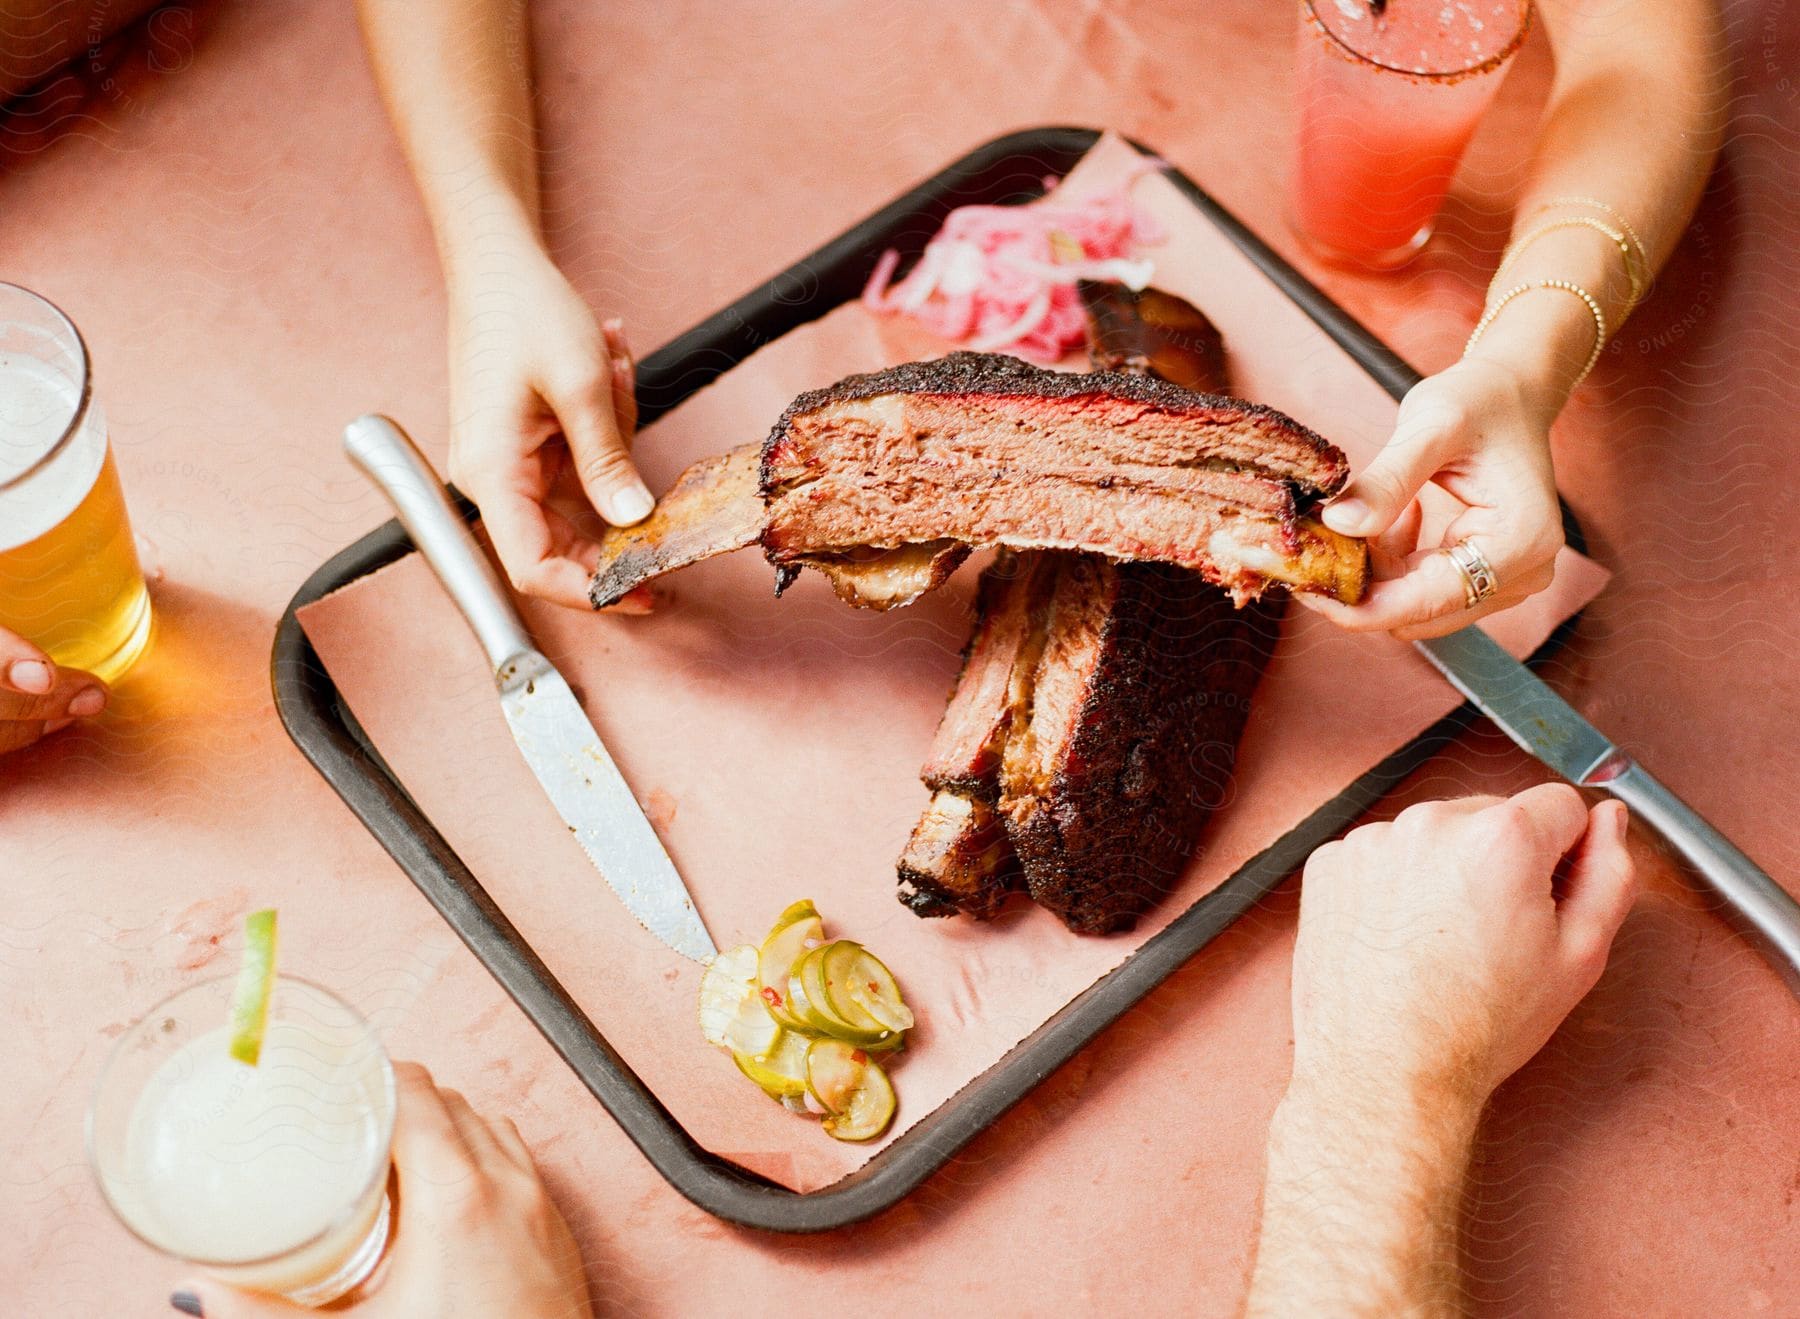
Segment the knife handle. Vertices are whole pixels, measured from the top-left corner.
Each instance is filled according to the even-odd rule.
[[[355,465],[388,496],[413,543],[424,555],[479,640],[498,679],[511,660],[534,647],[500,577],[449,498],[448,493],[414,443],[393,420],[378,414],[367,414],[352,421],[344,430],[344,448]]]
[[[1627,762],[1616,774],[1589,779],[1592,786],[1602,788],[1626,804],[1635,816],[1662,836],[1684,858],[1704,886],[1720,896],[1796,994],[1800,994],[1800,905],[1757,865],[1660,782],[1635,763]]]

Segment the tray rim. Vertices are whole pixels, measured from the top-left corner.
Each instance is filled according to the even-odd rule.
[[[694,1205],[740,1226],[783,1233],[813,1233],[847,1226],[889,1209],[950,1161],[960,1150],[1299,869],[1310,852],[1342,831],[1476,720],[1473,705],[1462,704],[1358,778],[1192,905],[943,1104],[838,1182],[808,1193],[781,1187],[701,1148],[606,1040],[411,797],[349,710],[299,624],[297,610],[413,552],[404,530],[391,519],[325,560],[294,594],[277,625],[270,665],[276,708],[291,739],[662,1176]],[[730,305],[678,335],[640,363],[640,414],[645,425],[733,367],[759,345],[827,313],[860,290],[867,250],[914,232],[922,245],[947,210],[968,200],[1022,201],[1040,193],[1044,172],[1066,173],[1103,135],[1094,128],[1047,126],[1008,133],[977,147]],[[1422,377],[1182,172],[1164,162],[1169,180],[1296,304],[1396,399]],[[1536,664],[1563,646],[1581,614],[1565,619],[1527,661]],[[1571,546],[1582,548],[1581,528],[1564,504],[1564,525]],[[458,494],[462,515],[473,522],[475,508]],[[1010,191],[1004,185],[1015,164],[1022,171]]]

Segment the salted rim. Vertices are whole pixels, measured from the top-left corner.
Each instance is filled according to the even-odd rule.
[[[97,1154],[95,1116],[102,1087],[135,1031],[174,1000],[202,989],[236,984],[236,974],[206,978],[167,995],[133,1022],[112,1046],[93,1086],[85,1122],[85,1142],[89,1168],[115,1220],[137,1239],[162,1254],[202,1267],[225,1268],[247,1268],[280,1262],[323,1241],[337,1231],[370,1190],[390,1176],[392,1139],[397,1114],[398,1094],[392,1063],[373,1026],[360,1012],[333,991],[305,977],[278,973],[277,980],[302,985],[341,1007],[360,1024],[380,1053],[388,1105],[382,1128],[389,1153],[347,1207],[305,1240],[270,1253],[253,1257],[208,1259],[178,1251],[138,1229],[110,1191]]]
[[[49,309],[65,328],[75,347],[81,378],[80,396],[72,415],[61,435],[38,457],[18,473],[0,480],[0,493],[4,493],[20,485],[47,466],[62,452],[81,429],[87,417],[92,397],[92,376],[91,361],[86,344],[78,328],[69,316],[44,296],[15,283],[0,281],[0,291],[10,291],[22,294]]]
[[[1357,50],[1329,28],[1317,14],[1317,0],[1300,0],[1307,23],[1336,49],[1340,56],[1370,67],[1430,82],[1448,81],[1487,72],[1501,65],[1515,54],[1530,32],[1535,14],[1535,6],[1531,0],[1518,0],[1523,13],[1517,30],[1509,42],[1498,51],[1472,64],[1449,70],[1422,71],[1376,60]]]

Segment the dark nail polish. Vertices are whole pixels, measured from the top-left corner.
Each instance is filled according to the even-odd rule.
[[[200,1300],[193,1292],[185,1290],[177,1290],[169,1298],[171,1307],[179,1312],[204,1319],[204,1314]]]

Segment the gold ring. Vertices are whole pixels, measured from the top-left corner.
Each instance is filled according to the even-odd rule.
[[[1489,561],[1471,537],[1446,547],[1443,551],[1462,576],[1465,590],[1465,609],[1472,609],[1498,592],[1498,577]]]

